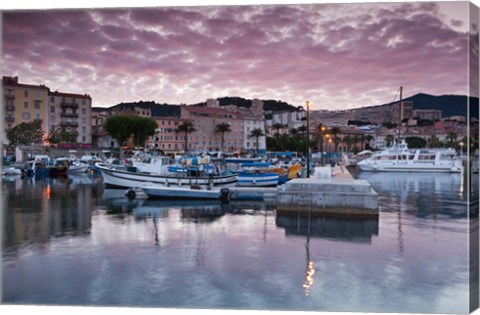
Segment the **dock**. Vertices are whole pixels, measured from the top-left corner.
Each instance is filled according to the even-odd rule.
[[[279,187],[272,188],[260,187],[230,187],[231,200],[271,200],[275,201],[278,214],[312,215],[350,217],[374,217],[378,216],[378,194],[374,191],[369,183],[365,180],[354,179],[345,167],[339,166],[333,168],[329,167],[315,168],[316,174],[310,178],[298,178],[290,180],[286,184]]]

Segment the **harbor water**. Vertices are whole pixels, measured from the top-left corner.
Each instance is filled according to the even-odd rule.
[[[127,200],[123,190],[105,189],[101,179],[85,175],[39,180],[15,177],[2,179],[2,303],[29,305],[62,305],[281,310],[339,311],[358,312],[468,313],[469,261],[468,257],[469,219],[466,184],[461,174],[420,174],[360,173],[354,175],[368,181],[379,196],[379,217],[374,219],[312,218],[301,216],[277,216],[274,204],[266,202],[233,202],[224,206],[218,202]]]

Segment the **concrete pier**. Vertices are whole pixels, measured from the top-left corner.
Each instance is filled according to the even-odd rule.
[[[291,180],[278,190],[276,198],[276,205],[277,213],[282,214],[304,214],[328,216],[373,217],[378,216],[378,194],[374,191],[366,180],[355,180],[344,168],[337,166],[330,172],[334,175],[329,178],[300,178]]]

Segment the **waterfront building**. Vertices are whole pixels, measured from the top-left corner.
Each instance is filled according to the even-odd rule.
[[[429,120],[435,121],[436,120],[440,120],[442,117],[442,112],[441,110],[429,109],[426,109],[422,110],[414,110],[413,115],[415,118]]]
[[[187,120],[176,117],[155,117],[158,127],[155,131],[155,135],[153,140],[151,149],[160,150],[166,153],[179,153],[185,151],[185,137],[189,136],[188,137],[188,147],[194,149],[192,143],[190,143],[193,138],[192,134],[187,135],[183,132],[178,132],[178,126]]]
[[[244,122],[244,139],[243,148],[248,151],[255,150],[257,149],[256,145],[257,145],[256,141],[257,141],[256,137],[249,137],[254,129],[258,129],[262,130],[263,134],[265,135],[265,124],[263,119],[256,119],[252,117],[245,117]],[[260,136],[258,140],[258,151],[266,151],[266,136]]]
[[[47,102],[49,88],[43,85],[36,85],[19,83],[18,77],[13,77],[3,76],[3,99],[2,114],[4,118],[2,121],[3,125],[0,127],[2,135],[1,138],[2,144],[8,144],[8,139],[7,141],[5,130],[10,130],[14,127],[24,122],[29,122],[33,120],[40,120],[42,129],[46,132],[48,131]]]
[[[83,94],[85,95],[56,92],[48,92],[48,105],[47,128],[48,131],[60,127],[62,131],[75,137],[75,146],[80,147],[92,147],[92,119],[92,100],[89,95]]]
[[[216,126],[222,123],[226,123],[230,125],[231,131],[224,134],[224,151],[240,151],[243,149],[244,137],[244,118],[241,114],[220,108],[216,108],[195,106],[189,106],[181,105],[181,118],[193,122],[195,130],[190,136],[188,144],[188,150],[203,151],[217,151],[221,149],[221,134],[215,131]]]
[[[45,134],[45,139],[53,128],[61,127],[65,132],[75,135],[76,146],[87,147],[91,147],[92,142],[91,117],[91,110],[92,100],[89,95],[56,92],[51,92],[49,88],[44,85],[36,85],[19,83],[18,77],[11,77],[3,76],[4,105],[2,109],[4,127],[0,128],[2,133],[2,144],[8,144],[4,130],[9,130],[22,123],[37,120],[41,121],[41,127]]]

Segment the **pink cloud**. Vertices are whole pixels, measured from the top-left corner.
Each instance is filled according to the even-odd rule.
[[[154,99],[160,103],[197,103],[208,97],[226,96],[231,91],[242,93],[237,96],[281,99],[295,105],[303,105],[306,97],[325,107],[362,106],[391,101],[391,95],[378,95],[379,90],[396,90],[400,84],[413,93],[420,91],[433,94],[467,94],[467,82],[468,35],[450,27],[467,23],[467,19],[444,22],[435,3],[331,4],[280,6],[244,6],[89,10],[4,12],[3,38],[4,74],[20,76],[20,81],[35,84],[49,84],[62,91],[91,94],[95,103],[107,106],[115,105],[134,95],[142,99]],[[58,73],[58,64],[71,70]],[[32,64],[43,71],[31,71]],[[468,3],[457,3],[459,9]],[[171,91],[185,91],[180,95]],[[129,91],[129,96],[119,91]],[[143,82],[134,85],[130,82]]]

